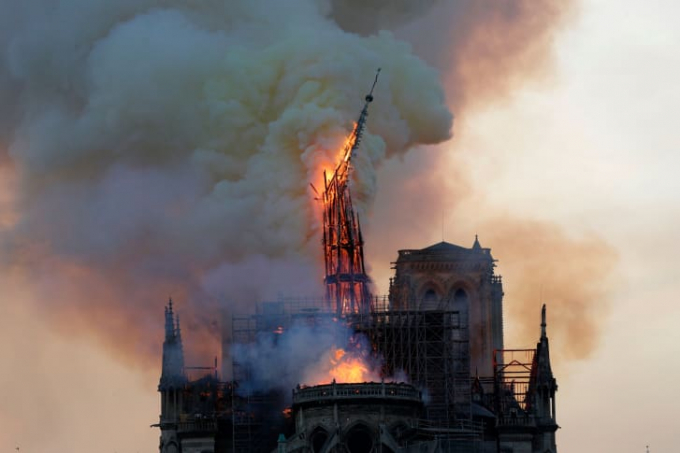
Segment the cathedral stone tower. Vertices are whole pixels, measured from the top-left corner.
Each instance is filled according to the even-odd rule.
[[[392,310],[455,310],[461,312],[468,322],[470,347],[470,375],[493,376],[493,351],[503,349],[503,325],[502,302],[503,294],[501,278],[494,274],[495,261],[489,248],[482,248],[476,236],[473,246],[468,248],[442,242],[420,250],[399,250],[398,260],[394,263],[395,275],[390,284],[390,301]]]

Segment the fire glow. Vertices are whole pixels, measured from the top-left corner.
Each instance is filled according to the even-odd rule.
[[[334,381],[337,383],[359,383],[376,381],[380,381],[380,376],[368,362],[357,354],[345,350],[341,348],[335,348],[327,354],[328,365],[327,370],[315,379],[313,385],[317,385],[328,384]]]
[[[342,145],[336,148],[337,150],[332,160],[325,160],[318,164],[317,170],[313,172],[313,181],[311,185],[315,193],[318,195],[317,187],[324,188],[324,181],[332,178],[335,173],[342,165],[347,163],[351,157],[351,151],[355,142],[355,138],[354,134],[359,123],[353,122],[351,133],[345,137]]]
[[[342,156],[344,162],[348,162],[351,156],[351,151],[356,141],[356,137],[355,133],[358,125],[358,123],[354,121],[351,134],[345,139],[343,150],[343,158]]]

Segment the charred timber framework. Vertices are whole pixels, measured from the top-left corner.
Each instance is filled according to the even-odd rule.
[[[351,159],[359,148],[368,113],[368,106],[373,100],[373,91],[377,82],[380,69],[379,68],[369,94],[365,98],[365,103],[358,120],[346,143],[341,161],[330,178],[324,171],[323,216],[323,241],[325,265],[325,279],[327,303],[337,316],[360,313],[368,313],[371,295],[369,289],[370,279],[366,273],[364,264],[363,241],[359,220],[353,208],[349,184],[351,165]]]

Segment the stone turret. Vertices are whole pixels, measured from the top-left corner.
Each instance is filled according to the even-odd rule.
[[[184,359],[179,318],[174,315],[172,300],[171,298],[165,309],[165,339],[163,345],[162,370],[158,389],[161,394],[161,402],[160,427],[161,431],[160,448],[160,453],[178,453],[180,449],[180,443],[177,436],[177,426],[183,406],[183,391],[187,381],[184,370]]]
[[[533,409],[537,427],[537,431],[534,442],[534,451],[556,453],[555,433],[558,428],[556,420],[556,405],[555,396],[557,389],[557,384],[552,372],[549,351],[549,343],[546,330],[546,307],[544,303],[541,313],[541,335],[536,350],[532,372],[532,382],[534,402]]]
[[[183,349],[179,317],[174,315],[172,300],[171,298],[168,305],[165,309],[165,339],[163,345],[163,350],[162,371],[159,386],[159,391],[167,390],[181,386],[186,382],[184,374],[184,362]]]

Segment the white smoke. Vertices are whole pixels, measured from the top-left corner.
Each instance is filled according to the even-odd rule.
[[[19,258],[29,273],[46,268],[59,279],[61,265],[83,268],[83,273],[110,280],[115,293],[101,300],[85,292],[51,295],[83,310],[83,316],[104,311],[138,312],[155,283],[170,281],[186,289],[185,314],[206,298],[227,292],[234,301],[246,296],[226,282],[238,280],[249,297],[260,297],[281,279],[263,279],[260,275],[287,274],[288,287],[311,292],[309,281],[321,283],[321,273],[310,274],[320,259],[318,214],[308,184],[319,184],[322,169],[334,167],[343,142],[357,116],[377,67],[383,68],[362,147],[354,162],[353,196],[361,213],[369,209],[375,193],[375,170],[386,157],[401,155],[414,146],[448,139],[453,118],[446,107],[436,72],[411,53],[410,47],[385,31],[365,37],[346,32],[335,23],[332,5],[322,0],[273,1],[85,0],[29,0],[18,2],[3,0],[0,22],[0,93],[6,101],[0,114],[0,140],[17,178],[12,209],[19,214],[11,223],[3,222],[0,239],[5,265],[16,265]],[[291,260],[302,272],[275,272],[261,268],[278,269]],[[151,308],[158,313],[168,286],[158,284],[158,303]],[[55,267],[30,264],[52,256]]]

